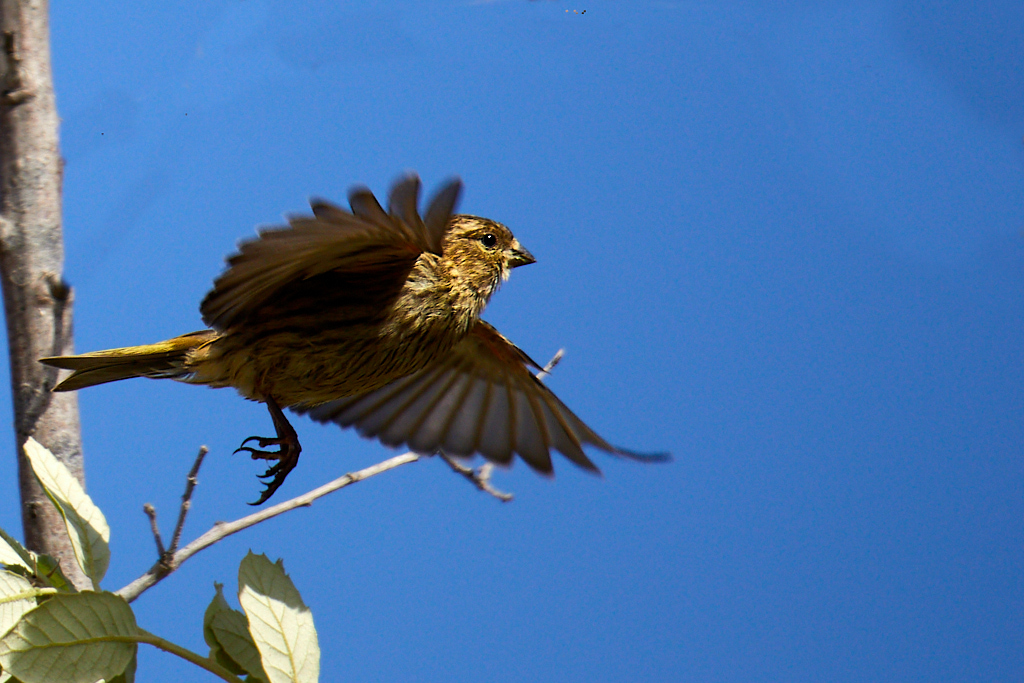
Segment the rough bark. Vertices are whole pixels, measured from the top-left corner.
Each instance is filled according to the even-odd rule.
[[[57,372],[37,363],[39,357],[73,353],[71,289],[62,280],[63,248],[61,225],[61,196],[62,164],[58,144],[58,122],[51,75],[47,0],[0,0],[0,194],[0,269],[8,339],[20,491],[25,543],[30,549],[57,557],[66,575],[79,587],[88,585],[77,566],[63,522],[36,482],[22,449],[29,435],[51,450],[80,481],[84,481],[77,398],[74,393],[52,394]]]

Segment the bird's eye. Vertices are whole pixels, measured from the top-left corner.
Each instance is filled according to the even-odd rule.
[[[481,243],[487,248],[492,248],[496,245],[497,241],[496,236],[490,233],[487,233],[480,237]]]

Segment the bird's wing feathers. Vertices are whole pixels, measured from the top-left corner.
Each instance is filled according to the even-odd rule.
[[[350,194],[351,212],[320,200],[310,202],[314,217],[289,217],[289,226],[261,231],[258,238],[241,243],[238,252],[228,259],[228,268],[216,281],[200,307],[204,323],[221,331],[243,321],[282,288],[331,271],[341,271],[354,276],[363,273],[377,282],[394,280],[399,287],[418,256],[425,251],[440,254],[443,237],[461,190],[461,182],[456,179],[446,184],[431,201],[424,221],[417,210],[420,182],[417,176],[409,175],[394,185],[389,198],[389,211],[385,212],[367,188],[356,188]]]
[[[308,412],[314,420],[355,427],[362,435],[377,438],[390,447],[405,444],[415,452],[432,453],[441,450],[450,455],[467,457],[478,453],[494,463],[508,464],[517,452],[533,469],[546,474],[553,470],[549,452],[553,447],[582,468],[598,471],[581,449],[586,443],[612,454],[638,459],[660,459],[664,456],[644,456],[612,446],[574,415],[529,369],[540,367],[490,325],[479,320],[468,336],[442,359],[425,369],[370,393],[341,399],[297,412]]]

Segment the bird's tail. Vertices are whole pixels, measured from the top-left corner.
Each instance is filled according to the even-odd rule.
[[[153,344],[99,351],[78,355],[41,358],[40,362],[53,367],[72,370],[72,374],[55,387],[53,391],[70,391],[114,381],[136,377],[165,378],[184,378],[190,373],[185,364],[188,353],[213,341],[219,335],[211,330],[204,330],[183,335]]]

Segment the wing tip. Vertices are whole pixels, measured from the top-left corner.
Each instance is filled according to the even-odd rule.
[[[653,463],[665,463],[672,462],[674,459],[670,452],[641,453],[618,447],[614,447],[609,452],[615,455],[640,462]]]
[[[348,213],[344,208],[329,200],[320,196],[314,195],[308,198],[309,206],[315,218],[319,219],[330,218],[329,214]],[[303,218],[308,219],[309,216],[286,214],[285,218],[290,224],[294,218],[302,219]]]

